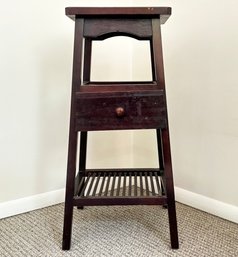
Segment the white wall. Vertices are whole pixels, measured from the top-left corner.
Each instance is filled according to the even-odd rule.
[[[238,117],[237,104],[238,88],[236,76],[238,63],[238,31],[236,27],[238,20],[236,13],[238,4],[235,0],[221,1],[191,1],[187,0],[175,1],[152,0],[128,1],[105,0],[100,3],[109,6],[147,6],[172,6],[173,15],[163,27],[164,56],[172,149],[175,183],[177,187],[238,207],[236,183],[238,179],[238,164],[236,156],[238,145]],[[41,1],[37,3],[27,0],[20,1],[3,2],[0,11],[0,31],[1,35],[0,54],[1,85],[0,104],[1,125],[0,142],[0,202],[5,202],[63,188],[65,184],[65,178],[68,132],[74,25],[64,14],[64,6],[98,6],[99,1]],[[134,132],[129,131],[105,133],[99,132],[89,135],[89,167],[97,166],[101,167],[124,166],[157,166],[157,159],[154,132],[149,130]],[[124,77],[146,79],[149,75],[149,61],[138,62],[138,58],[146,56],[148,49],[129,43],[133,47],[132,56],[127,51],[127,60],[120,59],[123,54],[119,53],[118,69],[123,69],[121,64],[126,63]],[[94,61],[95,76],[101,79],[104,62]],[[107,57],[115,53],[113,47],[109,45]],[[101,48],[94,51],[100,58],[104,53]],[[113,77],[122,76],[111,69],[109,74]],[[116,50],[122,42],[120,38]],[[102,140],[107,143],[101,145]]]
[[[1,36],[0,53],[0,68],[1,72],[0,81],[1,88],[0,103],[1,130],[0,137],[0,202],[5,202],[42,193],[60,189],[65,186],[70,97],[71,86],[74,22],[64,15],[65,6],[75,5],[98,5],[98,1],[41,1],[37,3],[29,0],[19,1],[3,2],[0,9],[0,32]],[[132,166],[132,136],[131,131],[106,133],[102,132],[90,133],[89,138],[89,150],[88,167],[95,167]],[[109,75],[118,79],[123,75],[127,78],[131,78],[131,59],[128,52],[120,53],[119,47],[121,39],[117,39],[115,46],[112,42],[107,45],[108,56],[99,48],[95,47],[95,56],[104,61],[115,53],[115,49],[119,53],[115,69],[111,69]],[[95,61],[93,65],[95,78],[102,78],[102,63]],[[105,4],[112,5],[118,1],[104,1]],[[119,74],[114,71],[124,68],[123,73]],[[129,1],[120,1],[122,5]],[[120,57],[124,55],[124,59]]]
[[[166,24],[162,26],[165,69],[171,138],[175,185],[180,188],[227,203],[238,206],[237,190],[238,172],[238,160],[237,156],[238,148],[238,85],[237,78],[238,56],[238,32],[236,28],[238,23],[237,9],[238,5],[237,1],[230,0],[226,1],[183,1],[140,1],[140,5],[167,5],[173,7],[172,15]],[[153,132],[148,131],[134,133],[134,161],[139,165],[157,165],[157,160],[151,149],[155,150]],[[141,67],[134,66],[134,69],[141,70]],[[144,76],[148,77],[148,71],[145,71]]]
[[[1,6],[0,17],[1,42],[0,47],[1,56],[0,61],[1,74],[0,78],[1,92],[0,110],[1,114],[1,141],[0,145],[1,159],[0,171],[1,175],[0,186],[1,190],[0,201],[7,201],[64,187],[64,173],[67,138],[67,130],[69,102],[69,79],[71,75],[71,34],[74,30],[64,19],[62,7],[52,2],[46,4],[42,2],[37,4],[30,1],[17,1],[9,2],[5,1]]]

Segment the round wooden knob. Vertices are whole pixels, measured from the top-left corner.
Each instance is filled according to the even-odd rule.
[[[117,116],[119,117],[123,117],[125,115],[125,111],[123,107],[117,107],[115,110]]]

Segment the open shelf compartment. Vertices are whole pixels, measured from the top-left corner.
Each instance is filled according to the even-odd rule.
[[[87,205],[116,205],[153,204],[166,204],[166,198],[163,193],[164,191],[163,182],[160,176],[164,173],[159,169],[86,169],[88,170],[79,172],[76,178],[75,188],[74,205],[80,206]]]

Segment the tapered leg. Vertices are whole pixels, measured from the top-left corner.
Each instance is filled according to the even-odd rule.
[[[171,243],[171,247],[174,249],[178,249],[179,245],[178,240],[177,224],[174,194],[174,190],[173,179],[171,158],[170,143],[169,137],[168,124],[167,125],[167,129],[157,130],[157,135],[158,149],[163,154],[159,155],[160,164],[161,166],[161,161],[164,165],[164,173],[162,176],[162,181],[164,186],[163,188],[163,192],[167,197],[167,204],[169,220],[170,231]],[[152,19],[152,32],[153,34],[151,46],[152,57],[154,62],[154,68],[153,75],[158,84],[159,88],[165,91],[165,83],[163,62],[162,45],[160,19]],[[166,103],[166,96],[165,101]]]
[[[62,250],[70,250],[71,235],[72,229],[73,207],[74,190],[75,184],[76,165],[77,145],[78,133],[75,128],[76,115],[75,114],[76,112],[75,93],[77,89],[81,84],[81,74],[82,52],[83,28],[83,19],[76,19],[75,24],[74,54],[73,67],[72,87],[71,100],[70,126],[69,136],[68,157],[66,186],[65,205],[64,222],[63,235]]]
[[[67,170],[66,190],[65,203],[64,223],[63,234],[63,238],[62,249],[65,250],[69,250],[70,248],[71,236],[72,228],[73,208],[74,186],[75,181],[76,163],[77,141],[77,132],[71,131],[70,130],[69,141],[68,161]]]
[[[163,129],[162,132],[163,156],[164,154],[164,166],[165,172],[164,170],[165,181],[167,200],[167,204],[169,220],[170,234],[171,242],[171,246],[174,250],[179,248],[178,236],[177,225],[176,212],[175,203],[174,190],[173,177],[172,170],[171,155],[170,146],[169,133],[167,129]]]

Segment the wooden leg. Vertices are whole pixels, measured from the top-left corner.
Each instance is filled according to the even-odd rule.
[[[76,165],[77,140],[77,132],[71,131],[70,130],[69,143],[68,159],[67,172],[66,188],[65,207],[64,219],[63,238],[62,249],[65,250],[69,250],[70,248],[71,238],[72,228],[73,208],[74,186],[75,181]]]
[[[159,164],[159,168],[162,170],[164,170],[164,166],[163,153],[162,142],[161,133],[161,129],[156,129],[157,141],[158,154]]]
[[[80,177],[80,172],[85,171],[86,167],[86,162],[87,146],[87,131],[82,131],[80,134],[80,144],[79,161],[79,175]],[[79,206],[76,208],[80,209],[83,209],[83,206]],[[81,191],[79,191],[78,194],[79,196],[81,193]]]
[[[82,54],[83,30],[84,20],[80,18],[75,20],[74,54],[73,65],[72,89],[71,96],[71,102],[70,125],[69,139],[68,154],[67,174],[66,185],[65,208],[64,221],[63,236],[62,249],[65,250],[69,250],[70,248],[72,228],[73,208],[73,203],[75,182],[76,166],[77,145],[78,133],[76,130],[75,122],[76,120],[76,112],[75,93],[77,90],[80,83],[81,85],[81,74]]]
[[[157,140],[158,156],[159,163],[159,167],[162,172],[164,172],[164,159],[163,155],[162,138],[161,129],[156,129]],[[162,195],[165,195],[166,194],[165,189],[165,178],[164,176],[160,177],[162,178],[161,185]],[[162,205],[164,206],[163,207],[167,209],[167,203]]]
[[[172,170],[171,155],[170,146],[169,133],[167,129],[163,129],[162,132],[163,156],[164,154],[164,166],[165,170],[164,171],[167,200],[169,221],[170,233],[171,242],[171,246],[174,250],[179,248],[178,236],[177,225],[176,212],[175,203],[174,192],[173,177]]]
[[[86,165],[86,158],[87,142],[87,131],[82,131],[80,135],[80,148],[79,165],[79,171],[85,171]]]
[[[176,213],[175,202],[170,200],[170,202],[168,202],[168,207],[167,205],[168,210],[169,222],[170,230],[171,248],[174,249],[178,249],[179,247],[178,237],[177,226]]]

